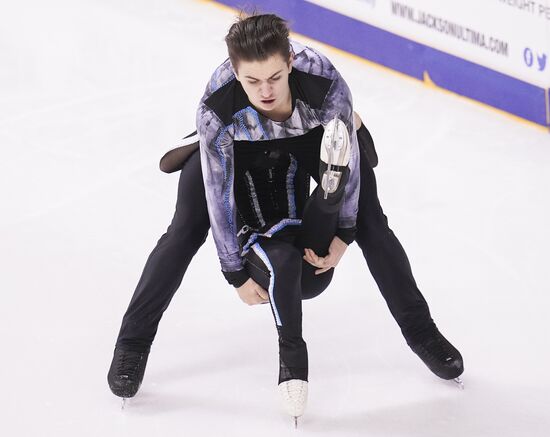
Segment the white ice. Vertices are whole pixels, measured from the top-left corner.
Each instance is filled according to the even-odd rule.
[[[281,412],[276,395],[277,359],[276,331],[268,306],[246,307],[222,278],[211,237],[199,252],[162,321],[140,393],[121,412],[119,399],[111,394],[105,380],[121,319],[151,250],[170,222],[175,204],[178,174],[166,175],[157,170],[159,157],[193,127],[196,105],[213,70],[225,57],[223,38],[234,17],[232,11],[207,1],[181,0],[20,0],[0,3],[0,271],[1,283],[0,434],[4,436],[280,436],[293,431],[291,420]],[[310,351],[310,400],[298,432],[305,436],[550,436],[549,247],[550,134],[537,127],[297,36],[325,52],[337,65],[353,91],[356,108],[372,132],[381,158],[377,173],[380,199],[392,227],[407,251],[419,285],[442,332],[461,349],[465,360],[464,392],[432,375],[407,347],[376,286],[356,245],[348,250],[330,288],[316,300],[304,302],[304,335]]]

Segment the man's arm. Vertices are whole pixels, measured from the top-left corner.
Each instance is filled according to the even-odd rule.
[[[222,271],[227,281],[235,287],[239,287],[248,280],[249,276],[244,268],[236,233],[236,208],[233,190],[234,167],[233,156],[233,125],[225,126],[212,110],[202,103],[197,110],[197,129],[199,136],[202,172],[211,227],[221,266]]]
[[[350,139],[350,160],[348,165],[350,172],[348,180],[345,187],[345,194],[343,203],[340,211],[337,236],[347,244],[350,244],[355,238],[355,228],[358,208],[360,181],[359,158],[359,150],[355,124],[351,93],[349,87],[339,73],[335,71],[333,82],[325,99],[320,113],[321,123],[325,125],[336,116],[345,123]]]

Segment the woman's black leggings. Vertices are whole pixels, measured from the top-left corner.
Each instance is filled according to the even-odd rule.
[[[319,275],[315,275],[316,268],[303,259],[304,248],[310,248],[319,256],[327,256],[329,246],[336,232],[340,207],[343,200],[345,180],[341,180],[339,189],[327,199],[323,199],[323,190],[317,187],[307,201],[303,211],[302,225],[297,229],[284,230],[270,238],[262,237],[257,240],[245,256],[245,267],[252,278],[268,292],[270,304],[277,328],[279,340],[279,356],[280,362],[279,383],[291,379],[307,380],[308,372],[307,346],[302,337],[302,299],[308,299],[318,295],[327,288],[333,276],[334,268]]]

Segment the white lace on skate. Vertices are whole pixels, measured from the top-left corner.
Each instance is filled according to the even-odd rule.
[[[296,418],[304,414],[307,401],[308,389],[308,382],[298,379],[293,379],[279,383],[278,388],[282,406],[285,412]]]
[[[320,158],[327,166],[327,170],[323,173],[321,185],[325,193],[325,199],[327,194],[335,192],[338,187],[342,173],[333,168],[335,166],[348,166],[350,157],[350,141],[348,132],[345,123],[336,116],[325,127],[321,145]]]

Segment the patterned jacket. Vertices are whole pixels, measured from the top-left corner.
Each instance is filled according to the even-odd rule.
[[[242,251],[237,236],[239,229],[233,185],[235,176],[234,141],[264,141],[304,135],[320,125],[324,126],[336,116],[346,123],[351,141],[350,176],[345,188],[345,198],[339,214],[339,228],[351,228],[355,226],[358,208],[359,188],[359,153],[353,115],[352,97],[347,84],[329,60],[316,50],[291,41],[291,45],[295,56],[289,79],[293,108],[291,116],[282,123],[268,119],[254,109],[242,87],[235,77],[229,59],[220,65],[213,74],[198,107],[196,123],[200,141],[201,164],[212,232],[223,272],[235,272],[243,269]]]

